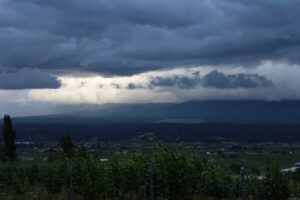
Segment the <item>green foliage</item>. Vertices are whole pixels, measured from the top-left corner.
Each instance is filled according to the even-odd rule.
[[[28,177],[24,176],[20,176],[18,177],[14,177],[14,188],[17,194],[20,195],[24,195],[28,190],[30,186],[29,180]]]
[[[247,189],[247,197],[248,195],[249,199],[256,200],[260,200],[261,198],[263,186],[262,181],[260,180],[256,177],[248,177],[250,178],[246,181]]]
[[[147,174],[147,156],[143,153],[139,151],[135,151],[127,155],[123,155],[113,154],[110,158],[108,163],[109,187],[109,195],[111,198],[124,199],[128,198],[132,199],[134,194],[137,197],[142,198],[144,195],[146,190]]]
[[[290,194],[290,197],[293,198],[300,198],[300,183],[293,180],[290,180],[288,186]]]
[[[192,150],[190,150],[181,145],[173,147],[171,146],[162,145],[158,143],[154,143],[153,148],[153,160],[154,172],[156,191],[157,195],[163,198],[170,199],[190,199],[196,190],[200,180],[201,176],[202,163],[198,153]]]
[[[257,167],[253,166],[250,168],[250,171],[252,174],[259,175],[261,174],[261,170]]]
[[[5,162],[0,165],[0,183],[7,183],[7,190],[12,191],[21,197],[28,195],[34,188],[43,188],[47,195],[55,198],[61,194],[62,195],[73,193],[77,199],[138,200],[149,199],[150,189],[154,188],[155,199],[160,200],[222,199],[238,199],[240,189],[239,182],[240,178],[237,174],[239,170],[239,166],[234,166],[230,169],[222,168],[213,160],[202,159],[199,152],[182,144],[176,145],[161,144],[153,141],[152,152],[145,152],[138,150],[131,150],[128,154],[124,154],[116,152],[107,155],[107,160],[101,160],[94,154],[79,146],[75,147],[72,151],[72,157],[61,151],[58,151],[52,155],[48,161],[38,163],[25,161],[11,162]],[[298,172],[289,175],[289,182],[287,174],[282,174],[277,166],[269,165],[265,172],[265,178],[261,180],[257,177],[253,175],[249,176],[245,172],[245,179],[243,183],[242,193],[243,199],[262,200],[284,200],[290,197],[300,197],[300,183],[298,179]],[[46,196],[40,196],[42,200]],[[4,187],[0,188],[3,192]],[[236,172],[234,175],[232,171]]]
[[[203,170],[201,174],[202,193],[206,196],[210,196],[219,199],[232,197],[235,194],[236,184],[235,180],[232,175],[228,172],[219,167],[214,161],[208,160],[205,164]]]
[[[15,140],[16,138],[16,133],[12,125],[12,121],[10,117],[11,116],[5,115],[3,121],[3,131],[4,147],[4,151],[6,156],[9,161],[15,161],[17,157],[16,150]]]
[[[269,164],[266,170],[266,177],[263,181],[262,199],[271,200],[283,200],[288,199],[289,196],[288,183],[287,177],[283,174],[280,171],[277,166]]]
[[[230,170],[233,172],[231,173],[238,174],[239,174],[241,170],[241,166],[238,164],[234,164],[236,163],[232,164],[231,163]]]
[[[48,163],[47,175],[45,180],[45,184],[46,188],[49,193],[57,193],[61,192],[66,179],[65,176],[66,175],[64,169],[63,164],[59,161],[55,161],[57,162]]]
[[[74,160],[68,160],[69,169],[71,174],[74,179],[74,183],[70,183],[76,186],[75,191],[81,195],[85,199],[95,199],[99,195],[103,195],[103,193],[106,189],[106,183],[104,175],[105,175],[105,168],[99,163],[97,158],[91,154],[87,152],[84,148],[78,147],[75,151]],[[72,179],[68,181],[73,181]]]
[[[292,177],[295,181],[300,182],[300,168],[295,169],[297,170],[292,174]]]

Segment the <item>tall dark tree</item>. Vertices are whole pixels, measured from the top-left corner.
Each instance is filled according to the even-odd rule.
[[[16,139],[16,133],[14,129],[13,128],[12,121],[9,115],[5,115],[3,121],[3,129],[4,147],[4,151],[6,156],[9,161],[15,161],[17,156],[16,149],[15,141]]]
[[[65,135],[61,137],[59,141],[60,146],[63,150],[64,152],[67,156],[71,156],[74,148],[75,146],[70,135]]]

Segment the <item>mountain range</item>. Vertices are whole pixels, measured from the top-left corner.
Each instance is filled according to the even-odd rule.
[[[62,114],[42,116],[20,117],[14,119],[15,123],[64,124],[70,124],[74,123],[79,124],[119,123],[195,123],[230,123],[253,124],[300,124],[300,101],[280,101],[276,102],[256,101],[231,101],[195,101],[180,103],[162,103],[140,104],[108,104],[100,106],[92,105],[75,106],[70,112]]]

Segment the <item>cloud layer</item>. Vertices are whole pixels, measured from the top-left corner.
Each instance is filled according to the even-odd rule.
[[[62,87],[54,90],[31,90],[29,93],[29,98],[36,101],[57,103],[78,104],[94,104],[117,103],[139,103],[162,102],[179,102],[195,100],[261,100],[268,101],[291,100],[300,100],[300,91],[298,86],[300,82],[297,77],[300,72],[300,67],[296,65],[276,64],[268,62],[254,68],[224,68],[216,70],[216,67],[179,68],[168,70],[162,70],[147,72],[131,76],[121,76],[107,77],[101,76],[79,77],[62,76],[58,78],[62,83]]]
[[[296,0],[268,0],[262,1],[258,0],[244,1],[227,0],[223,1],[213,0],[154,0],[150,1],[138,0],[116,0],[112,1],[104,0],[92,0],[88,1],[72,0],[55,0],[47,1],[29,0],[25,1],[13,0],[0,0],[0,68],[20,68],[24,67],[50,69],[103,72],[114,74],[129,74],[167,67],[197,65],[212,64],[216,65],[223,64],[252,65],[264,60],[281,60],[299,64],[300,27],[299,14],[300,1]]]
[[[247,74],[243,73],[233,74],[225,74],[216,70],[214,70],[205,75],[206,76],[201,77],[199,71],[193,72],[192,74],[188,74],[184,73],[180,75],[167,76],[163,77],[159,76],[149,77],[148,83],[144,85],[140,84],[129,83],[127,87],[129,89],[152,89],[156,87],[176,87],[179,89],[193,89],[200,85],[203,87],[223,89],[251,88],[265,87],[269,87],[273,84],[271,80],[269,80],[264,76],[256,74]],[[119,84],[117,88],[122,88]]]
[[[26,105],[29,109],[38,104],[45,106],[49,114],[53,104],[89,104],[122,103],[175,102],[194,100],[227,99],[286,100],[300,100],[299,84],[300,62],[300,39],[299,0],[246,0],[242,1],[230,0],[115,0],[111,1],[107,0],[53,0],[49,1],[33,0],[0,0],[0,108],[6,110],[19,107],[11,105]],[[36,106],[36,111],[41,109]]]
[[[272,86],[272,81],[268,80],[265,76],[261,76],[256,74],[241,74],[243,73],[224,75],[226,74],[214,70],[205,76],[202,81],[202,85],[205,87],[209,87],[226,89],[226,88],[230,89],[239,88],[248,88],[267,87]]]
[[[59,88],[61,84],[60,83],[55,77],[48,74],[47,73],[35,70],[31,70],[25,68],[13,73],[9,73],[5,72],[0,73],[0,90],[6,90],[27,89],[40,89],[51,88],[56,89],[54,88]]]

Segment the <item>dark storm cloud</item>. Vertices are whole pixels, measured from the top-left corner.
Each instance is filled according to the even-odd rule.
[[[21,89],[34,89],[55,88],[59,88],[61,84],[56,78],[46,73],[38,71],[26,69],[21,70],[14,73],[8,73],[4,72],[0,73],[0,89],[10,90]]]
[[[226,75],[223,73],[217,71],[213,71],[208,74],[202,79],[201,83],[203,87],[210,87],[224,89],[248,88],[267,87],[273,86],[272,85],[272,81],[268,80],[266,77],[255,74],[241,74],[243,73],[237,74],[232,74]]]
[[[145,89],[148,87],[146,87],[141,84],[138,84],[130,83],[127,85],[127,89],[131,90],[134,89]]]
[[[80,71],[91,71],[115,74],[131,74],[159,68],[193,64],[241,64],[245,65],[257,63],[263,60],[282,60],[295,63],[300,63],[300,29],[299,12],[300,0],[247,0],[243,1],[227,0],[223,1],[213,0],[154,0],[150,1],[138,0],[113,0],[92,0],[88,1],[76,0],[53,0],[49,1],[31,0],[24,1],[18,0],[0,0],[0,68],[21,68],[25,66],[32,68],[47,69],[68,69]]]
[[[201,77],[199,73],[193,73],[192,76],[180,76],[176,75],[170,76],[159,76],[149,77],[149,84],[138,84],[132,83],[128,84],[127,89],[152,89],[158,87],[176,87],[180,89],[193,89],[200,85],[207,88],[229,89],[233,89],[242,88],[247,89],[252,88],[271,87],[273,84],[273,82],[264,76],[256,74],[239,73],[237,74],[225,74],[216,70],[215,70]]]
[[[192,89],[196,87],[200,80],[199,76],[192,77],[188,77],[182,76],[184,77],[175,76],[171,76],[173,77],[154,77],[150,82],[150,88],[153,87],[169,87],[176,86],[181,89]]]

